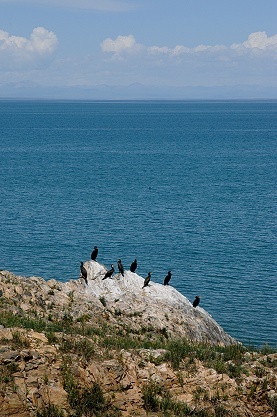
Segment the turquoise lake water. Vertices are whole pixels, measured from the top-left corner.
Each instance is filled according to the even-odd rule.
[[[0,103],[0,148],[1,154],[0,181],[0,268],[25,276],[37,276],[65,281],[79,278],[79,263],[90,259],[90,254],[94,244],[99,246],[98,260],[108,267],[120,257],[126,269],[136,257],[138,261],[138,274],[144,277],[151,270],[153,282],[162,283],[168,269],[172,271],[171,285],[192,301],[196,295],[201,295],[201,304],[228,333],[247,344],[277,346],[276,309],[277,222],[276,218],[277,196],[277,102],[165,102],[2,101]]]

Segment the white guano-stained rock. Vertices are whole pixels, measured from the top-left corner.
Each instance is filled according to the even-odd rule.
[[[121,314],[132,319],[132,326],[149,326],[176,337],[185,337],[192,341],[209,342],[207,343],[229,345],[237,342],[223,330],[221,326],[213,319],[209,313],[199,306],[194,308],[189,300],[170,285],[165,286],[161,284],[150,281],[150,285],[142,289],[144,282],[144,278],[130,271],[124,271],[124,278],[120,273],[115,273],[111,278],[103,279],[107,269],[100,263],[93,261],[88,261],[84,263],[88,273],[88,285],[85,284],[83,279],[81,278],[78,286],[71,281],[63,285],[68,289],[68,292],[78,288],[79,295],[84,299],[99,300],[100,298],[105,300],[107,309],[116,311],[119,316]]]

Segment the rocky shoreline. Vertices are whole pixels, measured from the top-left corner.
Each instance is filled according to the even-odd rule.
[[[127,270],[123,277],[115,272],[114,277],[102,280],[107,268],[95,261],[89,261],[84,264],[88,272],[87,285],[82,278],[64,283],[35,277],[18,277],[7,271],[0,271],[0,417],[7,417],[118,416],[197,416],[264,417],[275,416],[277,411],[276,382],[277,354],[267,347],[259,352],[249,351],[224,331],[208,313],[199,306],[194,308],[189,300],[172,287],[150,282],[149,287],[143,288],[144,278]]]

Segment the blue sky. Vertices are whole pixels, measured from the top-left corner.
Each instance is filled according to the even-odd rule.
[[[42,86],[52,86],[67,87],[79,86],[87,88],[104,84],[112,86],[126,86],[136,83],[158,88],[162,86],[173,87],[230,87],[239,85],[277,88],[277,0],[108,0],[0,0],[0,86],[17,83],[35,83]]]

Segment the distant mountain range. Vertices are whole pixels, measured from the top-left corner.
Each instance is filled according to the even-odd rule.
[[[23,82],[0,84],[0,99],[71,99],[104,100],[188,100],[210,100],[263,99],[267,99],[272,100],[277,99],[277,87],[267,87],[256,85],[215,86],[217,87],[194,86],[183,86],[179,87],[165,86],[154,86],[135,83],[127,86],[119,85],[74,86],[73,87],[63,86],[43,86],[31,81],[21,81]]]

